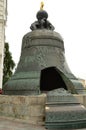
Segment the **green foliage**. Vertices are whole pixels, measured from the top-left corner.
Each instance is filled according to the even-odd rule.
[[[3,86],[5,84],[12,75],[14,73],[12,71],[15,66],[15,64],[12,58],[12,55],[9,50],[9,44],[7,43],[5,43],[4,54],[4,62],[3,66],[4,64],[3,75]]]

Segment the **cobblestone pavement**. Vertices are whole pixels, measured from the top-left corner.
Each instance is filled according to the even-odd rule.
[[[0,117],[0,130],[47,130],[43,127],[45,126],[41,126],[33,125],[19,121],[13,120],[14,119],[9,119],[5,118],[7,119]],[[86,129],[78,129],[81,130],[86,130]]]

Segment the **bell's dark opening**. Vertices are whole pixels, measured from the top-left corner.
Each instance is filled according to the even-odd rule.
[[[46,68],[42,70],[41,71],[40,85],[40,90],[43,91],[49,91],[54,89],[63,88],[67,90],[67,88],[63,80],[56,67],[48,67],[50,68]]]

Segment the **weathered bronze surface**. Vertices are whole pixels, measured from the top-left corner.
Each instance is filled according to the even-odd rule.
[[[45,127],[50,130],[50,129],[52,130],[56,129],[55,130],[59,129],[63,130],[61,129],[75,129],[86,128],[86,109],[83,105],[83,108],[82,105],[78,104],[71,104],[67,103],[69,104],[65,103],[67,104],[58,104],[54,105],[56,104],[49,105],[48,103],[46,110],[46,116]]]
[[[36,16],[37,18],[37,22],[36,20],[33,24],[32,22],[30,29],[33,30],[41,29],[54,30],[54,26],[47,20],[48,16],[48,14],[45,10],[41,10],[39,11],[38,11]]]
[[[56,130],[59,129],[75,129],[86,128],[86,109],[83,105],[79,103],[80,101],[72,94],[63,88],[58,88],[60,89],[56,89],[48,92],[47,94],[47,98],[45,119],[45,127],[48,129]]]
[[[77,88],[77,83],[80,87],[80,90],[83,90],[83,86],[82,85],[71,72],[67,64],[65,57],[64,43],[62,38],[60,34],[54,31],[53,32],[54,28],[52,24],[49,24],[47,20],[48,16],[47,12],[43,10],[40,10],[37,14],[38,24],[40,25],[38,25],[35,23],[31,25],[31,29],[34,30],[30,32],[25,35],[24,36],[22,42],[22,46],[20,60],[17,67],[16,71],[12,77],[5,85],[3,88],[4,92],[4,94],[15,95],[22,95],[39,94],[40,90],[43,91],[47,91],[63,87],[64,88],[72,93],[78,93]],[[53,79],[52,77],[53,75]],[[49,87],[50,85],[50,89]]]
[[[22,40],[22,46],[20,60],[18,64],[17,68],[14,74],[11,79],[7,82],[3,88],[3,94],[14,95],[36,95],[41,93],[39,92],[43,92],[47,93],[47,102],[46,106],[45,123],[45,127],[49,129],[65,129],[86,128],[86,108],[80,104],[79,105],[76,98],[75,100],[72,94],[76,94],[83,93],[84,91],[83,86],[78,80],[72,73],[69,68],[66,61],[65,56],[64,42],[60,34],[54,31],[54,26],[47,20],[48,16],[47,12],[43,10],[43,4],[42,2],[41,9],[37,14],[37,18],[38,20],[32,24],[30,28],[31,28],[32,32],[30,32],[25,35],[24,36]]]

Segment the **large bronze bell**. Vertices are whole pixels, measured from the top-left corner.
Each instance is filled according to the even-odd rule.
[[[41,90],[41,92],[46,92],[54,89],[63,88],[71,92],[72,93],[81,93],[85,90],[83,90],[83,86],[76,78],[71,72],[67,64],[64,53],[65,53],[64,47],[64,43],[62,38],[60,34],[54,31],[54,27],[47,19],[48,15],[46,11],[42,10],[40,10],[37,14],[37,16],[38,20],[32,24],[30,28],[31,28],[32,31],[26,34],[23,38],[22,42],[22,46],[20,60],[18,64],[17,68],[14,74],[11,79],[7,82],[3,88],[3,90],[4,94],[13,95],[24,95],[39,94]]]

